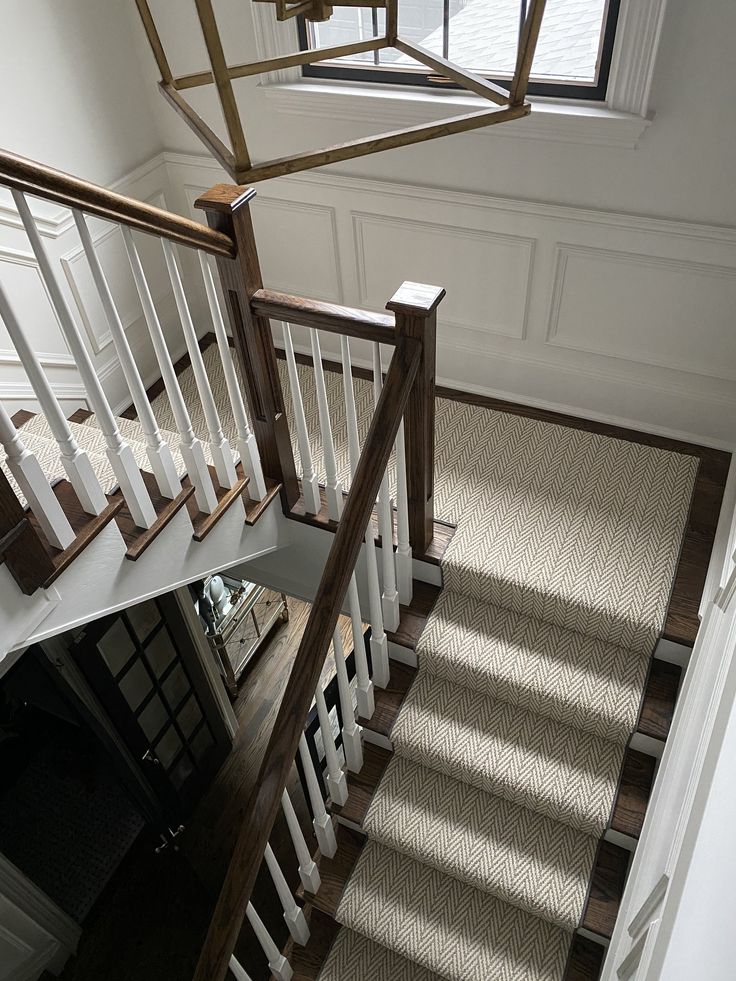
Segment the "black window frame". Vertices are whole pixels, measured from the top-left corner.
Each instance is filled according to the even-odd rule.
[[[596,84],[587,84],[559,81],[529,81],[528,95],[550,98],[604,102],[606,98],[621,0],[608,0],[604,33],[600,51],[600,64]],[[436,90],[462,90],[462,86],[449,81],[432,80],[432,71],[399,71],[367,65],[363,67],[319,63],[301,66],[303,77],[381,84],[418,86]],[[304,17],[300,15],[297,19],[297,25],[300,51],[309,49],[308,28]],[[486,76],[492,81],[502,86],[509,85],[509,79]]]

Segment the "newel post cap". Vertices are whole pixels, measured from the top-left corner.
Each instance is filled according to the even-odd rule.
[[[256,195],[256,189],[251,187],[245,187],[241,185],[225,184],[217,184],[202,195],[194,203],[194,207],[207,211],[214,211],[226,214],[232,214],[240,207],[250,202]]]
[[[396,312],[403,312],[410,313],[416,316],[429,316],[437,307],[446,294],[445,288],[431,285],[405,281],[386,305],[387,309]]]

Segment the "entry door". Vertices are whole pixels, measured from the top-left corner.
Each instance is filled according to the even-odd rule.
[[[190,810],[206,788],[230,749],[231,741],[192,642],[175,601],[171,597],[161,596],[90,624],[73,649],[73,656],[113,722],[127,748],[137,761],[171,821],[178,820]]]

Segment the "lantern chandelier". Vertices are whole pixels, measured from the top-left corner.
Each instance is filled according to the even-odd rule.
[[[160,88],[164,96],[237,184],[248,184],[382,151],[418,143],[509,121],[528,115],[532,108],[525,98],[546,0],[521,0],[520,31],[514,75],[507,89],[401,38],[398,33],[398,0],[342,0],[341,6],[381,8],[386,10],[385,36],[334,46],[307,50],[248,64],[229,66],[225,59],[222,42],[211,0],[194,0],[210,63],[210,69],[178,77],[173,75],[147,0],[135,0],[161,76]],[[316,151],[308,151],[256,164],[252,164],[245,136],[244,127],[234,95],[232,80],[349,55],[391,48],[414,59],[434,71],[494,104],[494,109],[487,109],[355,140]],[[227,146],[182,96],[183,90],[215,84],[231,146]],[[253,0],[273,4],[279,22],[302,14],[309,21],[328,21],[334,8],[323,0]]]

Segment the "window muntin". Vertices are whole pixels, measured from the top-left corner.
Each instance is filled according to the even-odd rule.
[[[399,7],[399,30],[401,37],[503,85],[513,74],[521,12],[521,0],[401,0]],[[548,0],[533,66],[529,91],[530,95],[596,100],[605,100],[620,0]],[[449,88],[456,87],[396,50],[387,49],[305,66],[304,76]],[[385,28],[385,10],[336,6],[329,22],[307,24],[300,17],[299,32],[301,49],[342,44],[382,35]]]

